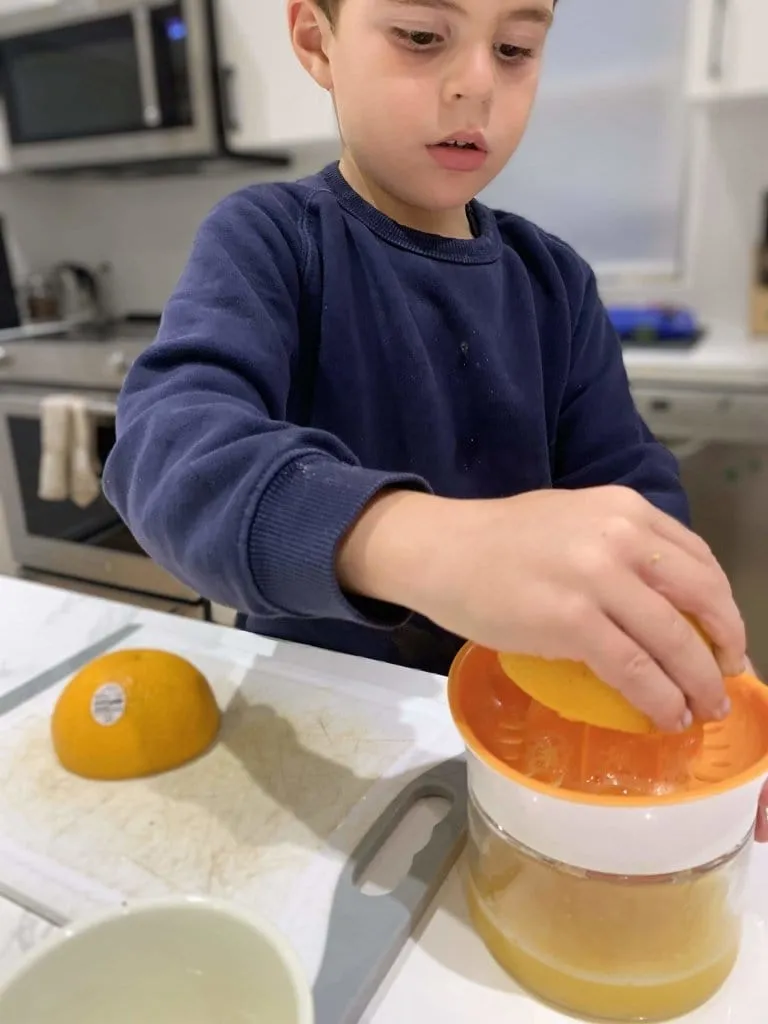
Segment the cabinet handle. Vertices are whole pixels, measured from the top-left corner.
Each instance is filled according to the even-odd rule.
[[[724,54],[725,32],[729,7],[729,0],[712,0],[713,5],[708,64],[708,76],[711,81],[722,81],[724,70]]]
[[[226,132],[238,132],[241,128],[241,122],[237,115],[237,108],[235,96],[236,70],[232,65],[220,66],[220,96],[222,124]]]

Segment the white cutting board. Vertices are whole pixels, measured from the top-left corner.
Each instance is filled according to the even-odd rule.
[[[158,647],[187,657],[208,677],[224,714],[222,733],[216,747],[199,761],[164,776],[122,783],[93,783],[68,774],[56,763],[48,727],[56,699],[66,681],[0,719],[0,881],[66,917],[75,919],[104,904],[174,893],[204,893],[234,900],[281,923],[299,947],[310,974],[317,968],[325,939],[323,908],[328,908],[346,857],[393,797],[421,770],[459,752],[461,747],[444,709],[443,681],[344,658],[344,674],[325,670],[343,660],[289,645],[262,643],[260,655],[233,638],[231,650],[223,647],[216,633],[216,646],[206,647],[199,630],[173,629],[166,623],[142,628],[121,647]]]

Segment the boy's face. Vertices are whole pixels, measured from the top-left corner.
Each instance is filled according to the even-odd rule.
[[[403,204],[436,213],[462,207],[500,172],[517,148],[526,127],[539,81],[542,55],[556,0],[343,0],[334,28],[312,10],[312,0],[294,0],[293,5],[305,8],[299,18],[317,27],[294,35],[294,41],[314,38],[315,57],[311,58],[297,45],[300,57],[320,84],[332,92],[345,147],[360,173]],[[456,139],[471,146],[459,149],[445,144]]]

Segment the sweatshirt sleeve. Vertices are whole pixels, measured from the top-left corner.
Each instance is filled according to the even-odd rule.
[[[335,568],[337,547],[365,507],[382,488],[429,488],[421,478],[363,469],[348,448],[332,435],[286,422],[291,374],[298,354],[302,248],[298,214],[287,216],[246,192],[227,199],[203,224],[178,287],[164,311],[158,337],[131,368],[118,403],[117,439],[104,470],[104,491],[148,554],[166,569],[209,599],[261,616],[320,617],[391,626],[405,619],[405,612],[370,602],[350,602],[338,586]]]
[[[559,417],[554,462],[555,487],[578,488],[615,484],[633,488],[662,511],[688,525],[689,505],[680,480],[678,464],[671,453],[653,437],[637,410],[632,397],[618,337],[599,297],[593,273],[585,267],[586,283],[573,337],[571,368]]]

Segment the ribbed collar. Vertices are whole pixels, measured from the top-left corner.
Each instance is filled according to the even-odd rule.
[[[454,239],[415,230],[399,224],[379,211],[359,195],[347,182],[340,171],[338,163],[332,163],[321,172],[322,178],[344,208],[368,227],[374,233],[388,243],[401,248],[430,258],[454,263],[473,264],[491,263],[500,257],[502,249],[501,238],[493,212],[475,199],[467,206],[468,215],[477,233],[477,237],[470,239]]]

